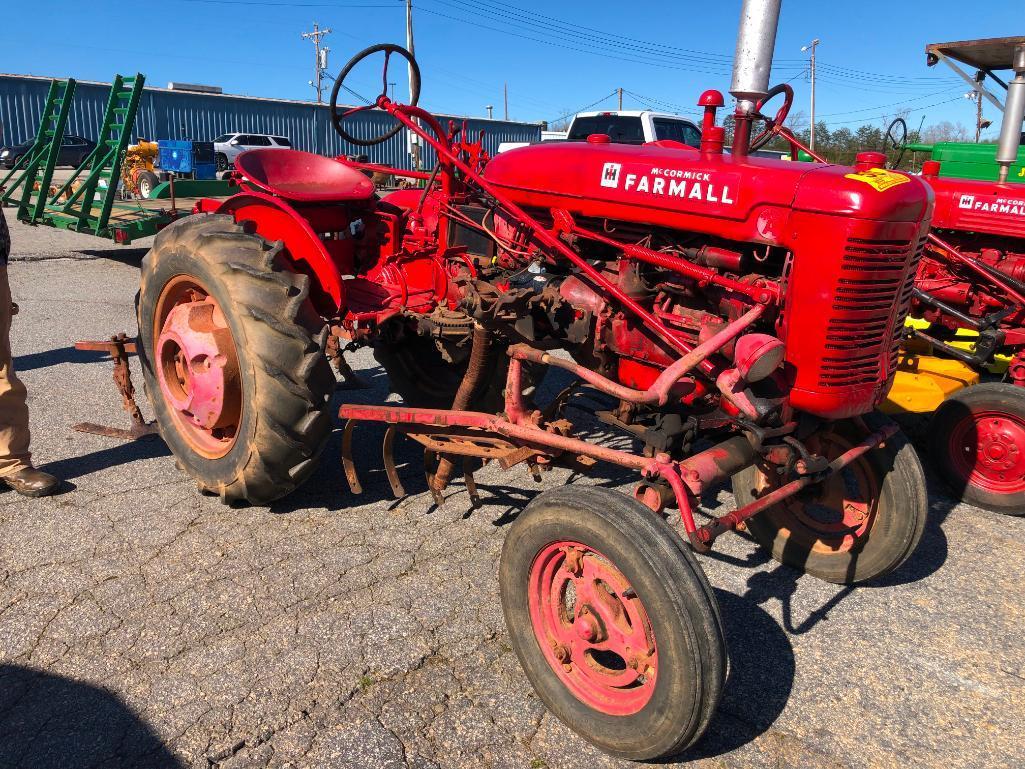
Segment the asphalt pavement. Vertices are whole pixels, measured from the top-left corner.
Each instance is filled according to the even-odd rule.
[[[17,223],[8,209],[14,249],[9,275],[20,312],[11,331],[17,369],[28,386],[36,461],[65,480],[59,495],[35,501],[0,492],[0,769],[75,767],[514,767],[574,769],[627,766],[590,747],[545,711],[521,671],[507,639],[498,596],[497,565],[504,534],[520,508],[540,490],[566,484],[569,472],[555,469],[536,484],[525,469],[485,469],[477,477],[484,504],[473,510],[461,481],[454,482],[439,509],[426,491],[420,453],[406,443],[399,446],[400,474],[411,497],[393,501],[380,462],[380,429],[361,426],[357,442],[364,494],[350,494],[339,465],[340,435],[336,429],[316,474],[301,490],[270,508],[230,508],[199,494],[158,439],[127,443],[72,431],[73,422],[127,423],[102,355],[74,351],[74,340],[135,331],[133,303],[145,241],[122,249],[99,239]],[[699,556],[722,608],[730,651],[730,672],[722,704],[705,738],[682,761],[694,767],[944,767],[1025,767],[1025,522],[956,504],[930,472],[930,520],[920,548],[901,570],[876,584],[851,589],[822,583],[772,562],[746,538],[727,534],[710,555]],[[349,360],[370,387],[336,394],[335,402],[378,402],[388,396],[384,376],[367,353]],[[605,470],[574,482],[631,491],[630,474]],[[709,499],[709,511],[720,515],[734,505],[725,488]]]

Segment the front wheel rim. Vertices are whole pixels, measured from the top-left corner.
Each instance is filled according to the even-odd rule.
[[[984,410],[967,414],[959,420],[951,431],[948,444],[948,450],[953,469],[961,481],[990,493],[1004,495],[1025,493],[1025,420],[1019,416],[996,410]]]
[[[229,453],[236,442],[242,421],[243,399],[241,373],[233,337],[218,302],[199,280],[187,275],[178,275],[166,284],[157,302],[153,327],[154,367],[161,395],[178,432],[194,452],[207,459],[218,459]]]
[[[842,469],[824,480],[781,502],[779,507],[786,512],[786,529],[814,551],[831,554],[855,551],[860,547],[870,532],[880,513],[881,491],[880,480],[868,454],[859,457]],[[832,461],[855,445],[835,432],[817,434],[806,442],[809,450]]]
[[[639,712],[651,700],[657,680],[658,654],[650,621],[644,606],[626,578],[610,560],[594,549],[575,541],[556,541],[542,548],[531,564],[528,580],[528,605],[535,636],[548,665],[574,697],[593,709],[610,715],[625,716]]]

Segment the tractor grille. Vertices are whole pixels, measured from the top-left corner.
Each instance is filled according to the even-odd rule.
[[[824,352],[820,369],[819,386],[835,387],[875,384],[882,378],[888,382],[894,374],[904,321],[909,311],[916,265],[924,242],[924,237],[916,241],[850,238],[846,241],[832,306],[833,312],[826,326]]]

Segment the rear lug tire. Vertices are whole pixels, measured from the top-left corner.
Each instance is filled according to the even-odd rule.
[[[325,355],[327,328],[309,300],[309,277],[288,271],[280,246],[271,244],[225,215],[194,215],[163,229],[143,261],[141,288],[136,300],[139,328],[139,349],[146,389],[160,432],[180,464],[203,491],[219,495],[225,503],[267,504],[295,490],[313,471],[331,429],[329,405],[335,382]],[[209,366],[213,358],[224,370],[223,378],[212,377]],[[214,309],[192,316],[189,307],[203,308],[208,302]],[[198,328],[197,336],[180,341]]]

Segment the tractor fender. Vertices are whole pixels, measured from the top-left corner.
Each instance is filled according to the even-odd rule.
[[[282,199],[262,192],[245,191],[226,200],[217,208],[217,213],[230,214],[237,222],[252,221],[258,235],[271,242],[280,241],[284,244],[284,254],[292,263],[295,270],[311,277],[310,298],[323,317],[336,316],[344,305],[344,289],[339,268],[305,215]],[[315,207],[310,213],[321,213],[322,207]]]

